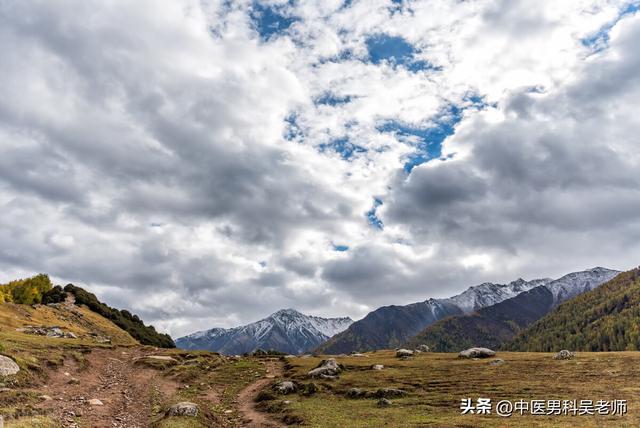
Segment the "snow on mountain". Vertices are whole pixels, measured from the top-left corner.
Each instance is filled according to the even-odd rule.
[[[302,353],[312,349],[332,336],[346,329],[354,321],[349,318],[324,318],[306,315],[292,309],[284,309],[256,322],[243,326],[228,329],[216,328],[210,330],[197,332],[183,337],[176,340],[176,344],[179,348],[188,349],[201,349],[230,354],[242,354],[256,349],[273,350],[295,354]]]
[[[482,308],[490,306],[503,301],[538,286],[550,283],[552,280],[548,278],[540,279],[529,281],[520,278],[507,284],[484,283],[480,285],[470,287],[462,293],[444,300],[459,307],[464,313],[470,313]]]
[[[578,295],[591,290],[597,287],[603,283],[612,279],[621,272],[619,271],[600,267],[596,267],[591,269],[583,271],[571,273],[549,283],[545,286],[552,292],[554,301],[554,306]]]

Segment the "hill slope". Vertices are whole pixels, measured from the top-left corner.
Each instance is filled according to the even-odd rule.
[[[324,318],[305,315],[290,308],[276,312],[268,317],[251,324],[230,329],[216,328],[196,333],[176,339],[176,345],[182,349],[207,350],[228,354],[243,354],[257,349],[272,350],[293,354],[299,354],[313,349],[330,337],[344,330],[353,322],[350,318]]]
[[[361,320],[354,323],[345,331],[333,337],[317,349],[320,353],[331,354],[348,353],[354,351],[366,351],[400,346],[425,327],[443,318],[454,315],[461,315],[505,300],[537,286],[547,283],[551,279],[541,279],[530,281],[519,279],[508,284],[484,283],[480,285],[471,287],[460,294],[446,299],[429,299],[425,301],[402,306],[387,306],[379,308],[371,312]]]
[[[449,317],[432,324],[408,341],[408,345],[414,346],[424,343],[439,352],[453,352],[473,346],[481,346],[496,348],[509,341],[520,331],[545,315],[562,302],[575,296],[593,289],[616,276],[620,272],[599,267],[584,271],[571,273],[558,279],[524,292],[512,298],[479,310],[469,315]]]
[[[549,351],[561,349],[568,349],[580,351],[616,351],[640,349],[640,291],[640,267],[619,275],[600,287],[565,302],[554,311],[538,321],[521,333],[509,344],[504,348],[522,351]]]

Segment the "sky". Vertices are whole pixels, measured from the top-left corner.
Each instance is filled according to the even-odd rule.
[[[174,0],[168,1],[4,0],[0,8],[0,282],[44,272],[61,284],[72,283],[86,288],[111,305],[130,310],[174,337],[198,330],[245,324],[287,307],[312,315],[361,317],[379,306],[450,296],[479,283],[550,277],[598,266],[624,270],[640,265],[640,47],[640,2],[624,0],[350,0]]]

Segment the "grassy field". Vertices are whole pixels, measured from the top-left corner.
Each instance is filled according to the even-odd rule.
[[[600,353],[579,353],[575,360],[557,361],[549,353],[500,353],[495,357],[505,360],[501,365],[488,364],[493,359],[459,360],[456,354],[424,353],[407,360],[397,359],[393,351],[378,351],[362,357],[344,357],[336,359],[347,368],[337,380],[309,380],[305,374],[321,362],[321,357],[299,358],[287,358],[287,376],[302,383],[315,382],[320,391],[312,396],[292,394],[276,399],[290,401],[287,412],[300,418],[306,426],[324,427],[419,426],[448,426],[457,427],[500,426],[533,427],[575,426],[596,427],[640,426],[640,352]],[[628,413],[623,416],[584,415],[580,416],[552,416],[516,415],[506,418],[495,415],[493,411],[491,415],[462,415],[460,408],[461,398],[490,398],[494,404],[501,400],[594,400],[627,400]],[[398,388],[407,391],[407,396],[391,399],[391,407],[378,408],[376,398],[350,398],[346,395],[352,387],[374,392],[379,388]],[[379,371],[371,370],[371,364],[383,364],[385,368]]]

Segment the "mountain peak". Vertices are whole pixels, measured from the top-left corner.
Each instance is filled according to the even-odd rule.
[[[214,328],[206,331],[196,333],[177,339],[177,346],[184,349],[197,349],[208,350],[228,354],[243,354],[259,348],[267,350],[272,349],[287,353],[298,354],[311,350],[332,336],[346,329],[353,322],[349,317],[337,318],[325,318],[306,315],[294,309],[288,308],[279,310],[265,318],[249,324],[229,329]]]

